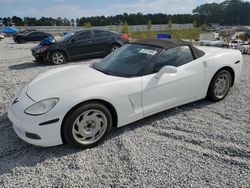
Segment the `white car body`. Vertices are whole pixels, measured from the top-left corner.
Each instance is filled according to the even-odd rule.
[[[202,40],[201,42],[200,40],[200,45],[203,46],[219,47],[222,47],[224,44],[225,43],[219,40],[212,41],[210,40]]]
[[[241,40],[237,39],[239,40],[234,40],[229,43],[229,48],[236,49],[238,49],[238,46],[244,44],[245,42]]]
[[[240,51],[236,50],[207,47],[197,47],[206,53],[204,56],[177,68],[177,74],[165,74],[159,79],[156,78],[156,73],[140,77],[125,78],[107,75],[91,68],[87,65],[68,66],[51,70],[40,75],[29,84],[22,89],[15,97],[8,111],[8,116],[13,124],[14,129],[18,136],[27,142],[36,145],[45,147],[59,145],[63,143],[61,133],[61,126],[65,116],[75,106],[83,102],[91,100],[101,100],[112,105],[116,112],[117,116],[117,127],[123,126],[162,111],[205,98],[207,94],[209,84],[217,71],[224,67],[230,68],[234,73],[234,83],[239,80],[242,69],[243,60]],[[24,110],[36,102],[44,99],[58,97],[60,100],[53,109],[44,115],[34,116],[27,115]],[[42,138],[40,140],[30,139],[25,136],[26,132],[37,134]],[[38,125],[44,122],[55,119],[60,119],[54,123],[46,125]]]
[[[242,53],[243,54],[249,54],[250,56],[250,43],[248,44],[239,45],[238,48]]]

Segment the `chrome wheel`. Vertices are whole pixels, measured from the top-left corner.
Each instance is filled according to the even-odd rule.
[[[228,75],[229,74],[221,74],[217,79],[215,83],[214,90],[214,94],[217,98],[222,99],[228,92],[230,88],[230,79]]]
[[[75,140],[79,143],[85,145],[93,144],[94,143],[101,139],[103,135],[104,135],[107,128],[107,118],[104,113],[98,110],[92,109],[94,110],[88,110],[79,115],[76,119],[73,125],[72,133]]]
[[[65,59],[64,55],[62,53],[58,52],[56,53],[54,53],[52,57],[53,63],[56,64],[60,64],[64,63]]]

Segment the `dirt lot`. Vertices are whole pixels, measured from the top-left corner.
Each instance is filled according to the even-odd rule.
[[[85,150],[74,150],[67,146],[63,146],[48,148],[42,148],[30,145],[19,139],[15,134],[7,117],[7,110],[10,100],[18,90],[40,73],[56,67],[47,65],[40,65],[33,62],[30,50],[35,44],[14,44],[11,39],[4,39],[0,44],[0,187],[67,187],[71,186],[88,187],[207,187],[250,187],[250,82],[250,56],[244,56],[245,64],[241,81],[233,87],[229,95],[223,102],[213,103],[204,100],[163,112],[119,129],[112,130],[105,142],[96,148]],[[74,62],[65,65],[90,63],[97,60]]]

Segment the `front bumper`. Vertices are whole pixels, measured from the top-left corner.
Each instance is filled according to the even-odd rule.
[[[38,125],[44,122],[46,122],[54,118],[48,115],[35,116],[31,116],[24,113],[24,110],[28,107],[34,103],[26,94],[22,92],[20,96],[19,94],[18,101],[20,101],[13,104],[14,103],[12,103],[8,111],[8,116],[10,120],[13,124],[13,127],[17,135],[23,140],[31,144],[44,147],[47,147],[59,145],[63,144],[60,131],[61,127],[62,120],[60,118],[58,122],[45,125]]]
[[[32,52],[33,57],[37,60],[35,61],[43,62],[47,62],[48,61],[47,57],[47,53],[45,52],[41,53],[37,53],[33,51]]]

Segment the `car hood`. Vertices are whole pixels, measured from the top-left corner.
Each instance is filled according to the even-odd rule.
[[[114,82],[125,79],[125,78],[118,77],[107,75],[103,73],[89,67],[89,65],[77,65],[75,66],[69,66],[55,69],[44,73],[35,78],[28,86],[27,95],[35,101],[43,100],[44,99],[54,97],[60,97],[75,90],[81,89],[82,88],[86,88],[102,84],[106,84],[110,82]]]
[[[41,48],[45,47],[46,46],[38,45],[36,46],[32,48],[31,47],[31,51],[36,51]]]

